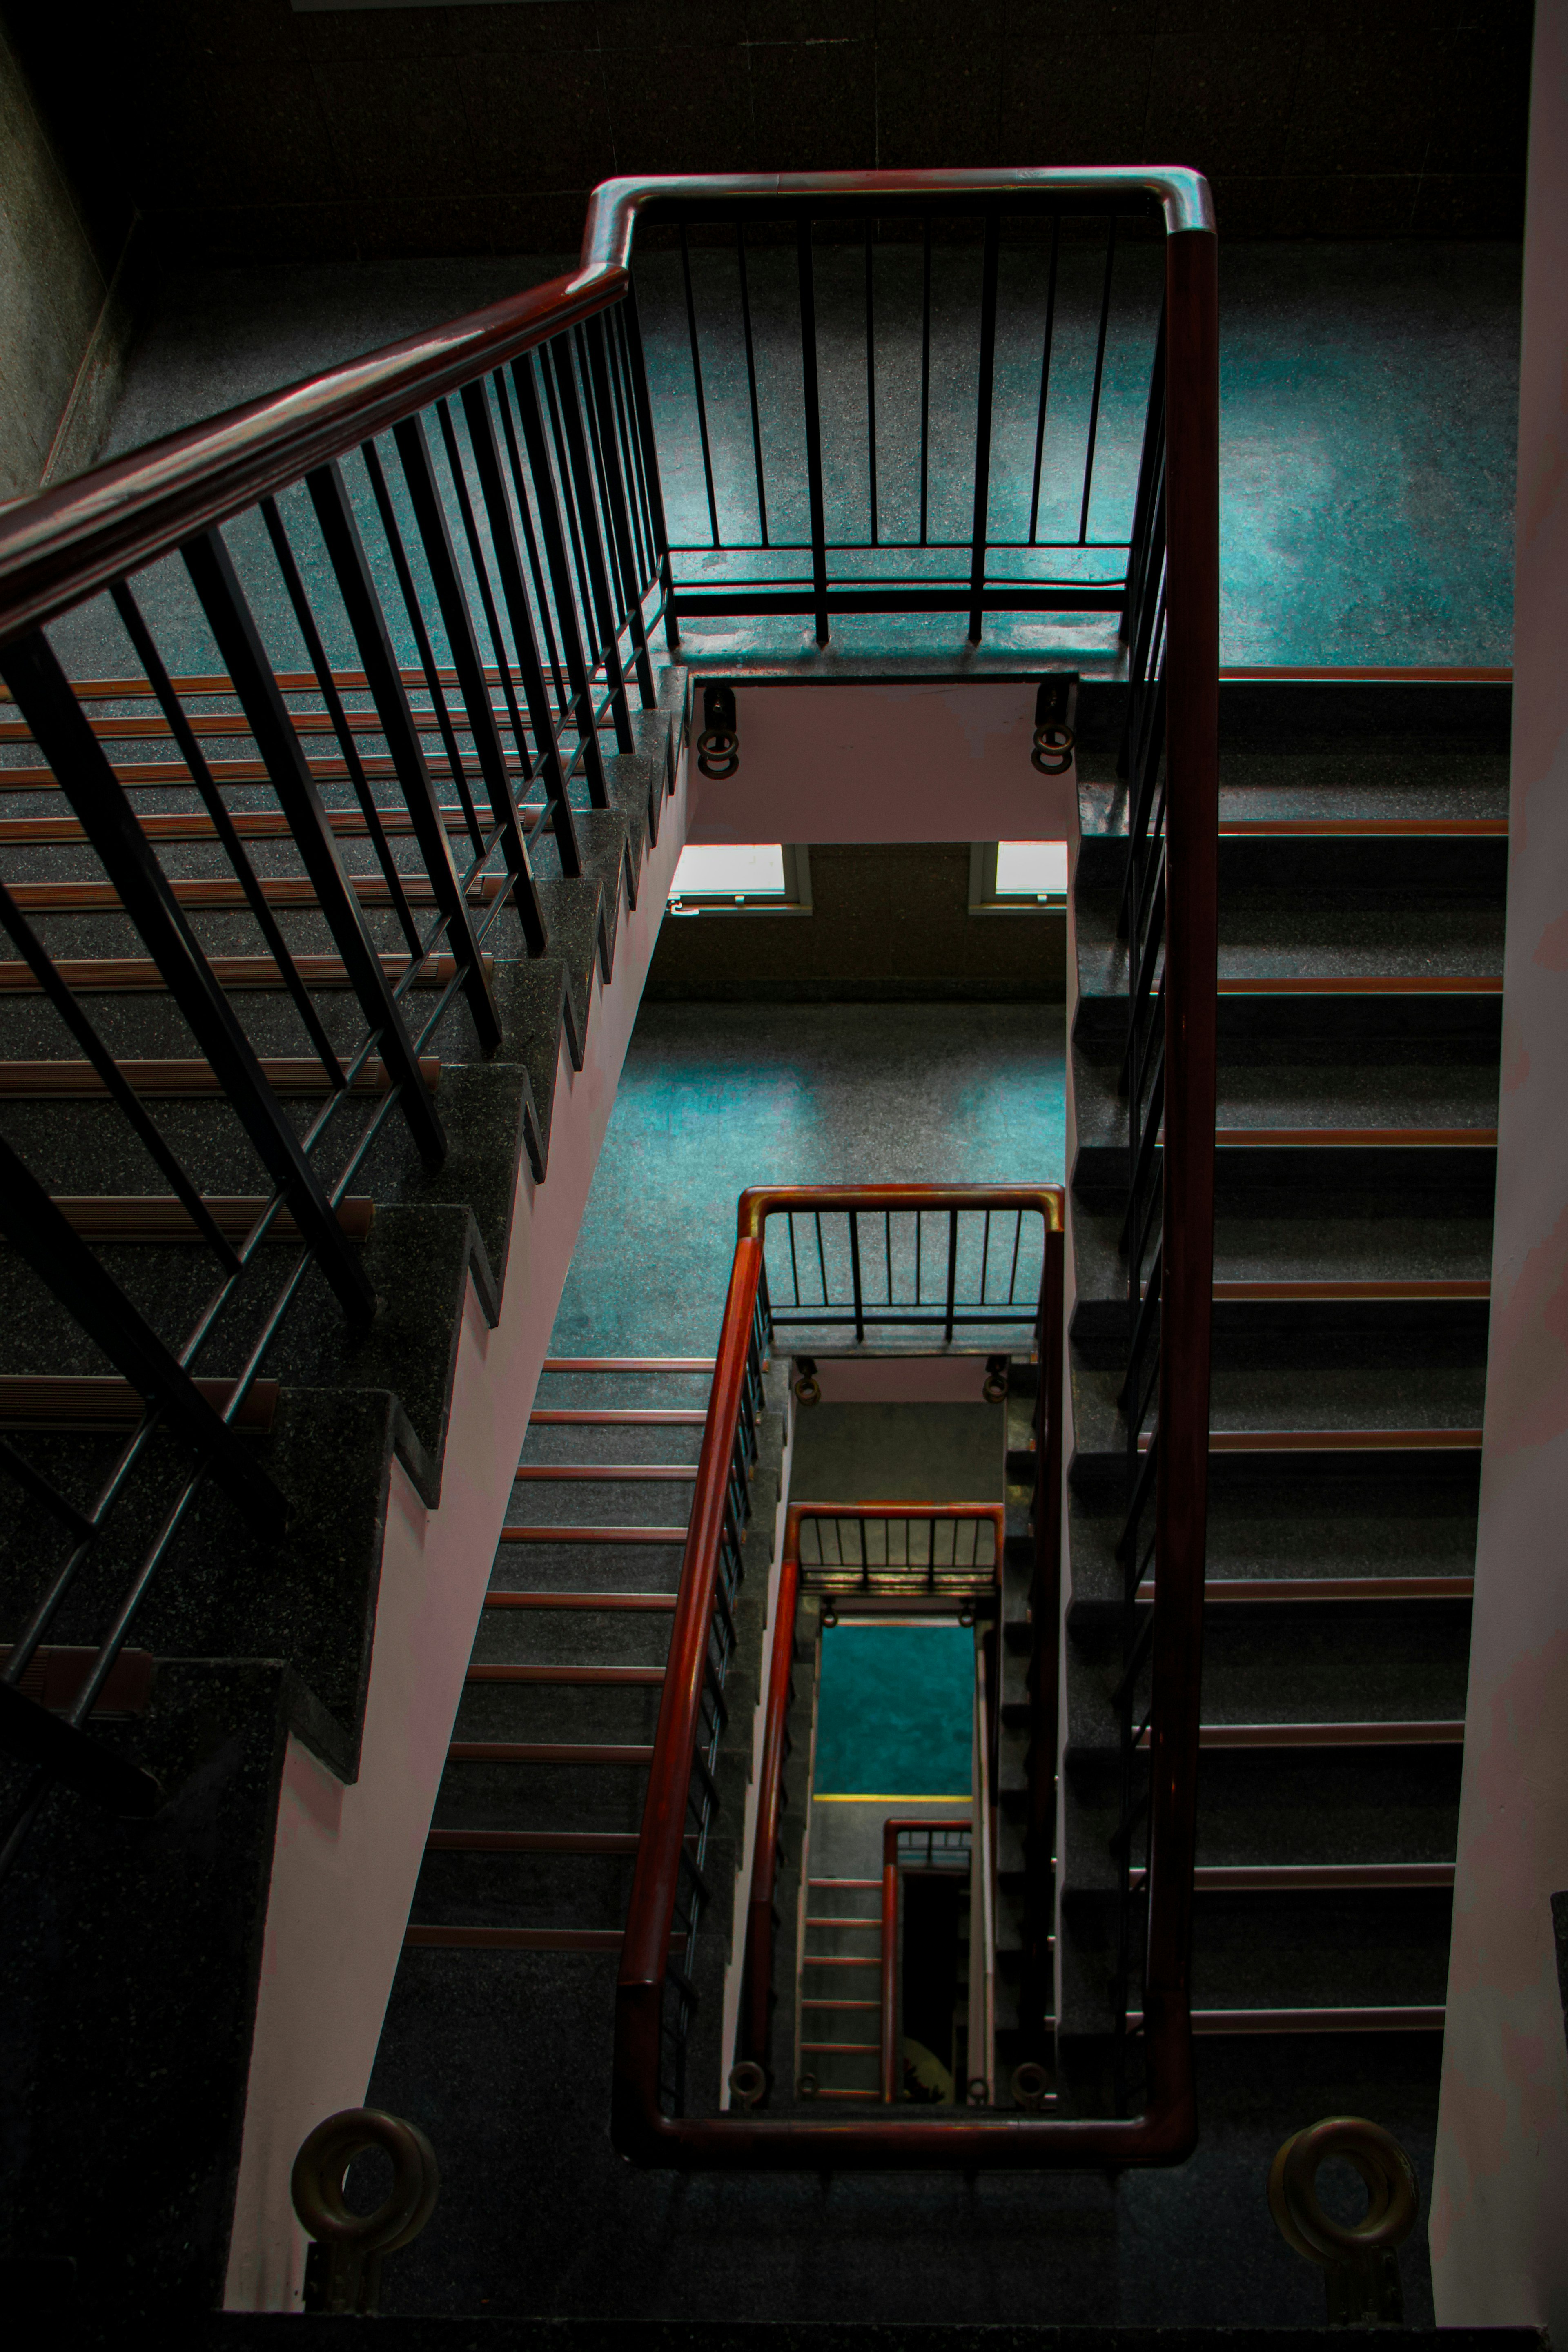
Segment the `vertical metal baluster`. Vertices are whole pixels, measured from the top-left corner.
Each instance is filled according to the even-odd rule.
[[[887,1286],[887,1304],[891,1310],[893,1302],[890,1227],[890,1210],[884,1210],[884,1222],[885,1265]]]
[[[465,974],[464,992],[485,1051],[492,1052],[501,1044],[502,1029],[454,861],[447,833],[340,469],[335,462],[307,476],[308,488],[382,728],[454,954]],[[450,611],[451,593],[439,578],[436,549],[426,546],[461,677],[466,667]],[[424,534],[423,495],[415,493],[416,516]],[[424,449],[422,431],[416,419],[413,426]]]
[[[816,643],[824,646],[828,641],[826,534],[814,275],[810,215],[803,210],[797,221],[797,269],[799,288],[805,436],[812,551],[814,605]]]
[[[473,628],[472,614],[458,566],[421,416],[400,422],[394,435],[442,619],[479,768],[500,836],[528,953],[542,954],[547,943],[546,929],[488,685]],[[480,986],[500,1044],[500,1027],[478,955],[477,942],[458,930],[453,944],[466,962],[471,960],[475,981],[468,992],[483,1035],[484,1024],[478,1010]],[[361,609],[390,656],[379,606]],[[496,630],[497,664],[505,670],[505,651]],[[437,900],[444,905],[442,884],[437,880]]]
[[[944,1339],[946,1343],[951,1344],[953,1336],[954,1319],[954,1295],[957,1260],[958,1211],[954,1209],[949,1211],[948,1254]]]
[[[931,299],[931,218],[929,209],[924,215],[922,247],[922,307],[920,447],[920,545],[926,546],[928,538],[929,444]]]
[[[573,485],[573,474],[564,435],[561,405],[557,401],[554,373],[548,355],[555,346],[546,345],[539,352],[539,378],[555,458],[561,510],[567,534],[579,593],[579,613],[591,674],[602,657],[597,628],[600,616],[592,590]]]
[[[1081,546],[1087,543],[1087,530],[1090,504],[1110,299],[1113,265],[1117,240],[1118,218],[1112,214],[1109,229],[1091,403],[1091,411],[1086,453],[1083,495],[1078,543]]]
[[[1129,539],[1127,583],[1118,637],[1126,643],[1140,615],[1154,546],[1154,516],[1163,488],[1164,453],[1166,337],[1165,311],[1162,306],[1152,367],[1143,443]]]
[[[640,588],[646,592],[657,573],[657,555],[653,545],[646,487],[642,472],[641,457],[630,408],[629,365],[622,314],[618,309],[605,314],[605,330],[623,476],[626,483],[637,551],[637,576]]]
[[[557,617],[580,734],[580,752],[593,805],[603,809],[610,805],[597,738],[595,710],[591,693],[562,520],[544,434],[544,425],[529,354],[513,362],[512,376],[554,595]]]
[[[476,854],[483,848],[483,835],[458,749],[434,654],[377,446],[368,439],[360,446],[406,610],[432,703],[434,718],[442,739],[470,840]],[[377,614],[381,613],[380,598],[373,590]]]
[[[679,229],[689,337],[707,499],[710,513],[712,546],[716,551],[721,545],[717,511],[710,438],[700,352],[687,226],[683,220]]]
[[[744,346],[745,351],[758,506],[760,544],[765,550],[770,544],[765,492],[759,404],[749,291],[749,281],[742,221],[736,217],[736,241]]]
[[[569,686],[563,663],[557,648],[551,604],[535,535],[524,473],[518,445],[505,370],[498,369],[493,373],[518,514],[523,532],[535,604],[542,629],[558,717],[563,718],[570,706]]]
[[[973,644],[981,643],[987,556],[988,506],[993,418],[995,330],[1000,219],[994,205],[986,212],[984,250],[973,488],[969,641]]]
[[[375,1314],[375,1294],[233,1011],[193,932],[121,785],[41,631],[0,647],[0,674],[85,831],[106,874],[275,1184],[288,1188],[298,1225],[356,1328],[365,1328]],[[243,700],[244,657],[237,673],[230,632],[218,635],[218,652]],[[377,962],[373,979],[395,1025],[397,1014]],[[269,768],[270,727],[258,745]],[[411,1055],[405,1055],[416,1086],[429,1102]],[[286,814],[293,821],[292,796],[280,793]],[[396,1069],[395,1040],[388,1039],[390,1064]],[[314,784],[305,769],[306,790],[314,801]],[[308,870],[313,860],[302,840]],[[304,764],[289,729],[295,756]]]
[[[621,313],[630,361],[629,373],[647,495],[664,595],[667,644],[673,654],[679,646],[679,632],[668,530],[647,385],[646,363],[634,283],[629,285]]]
[[[866,223],[864,253],[869,520],[869,541],[874,548],[879,543],[875,352],[873,246],[873,220],[868,216]]]
[[[921,1304],[921,1213],[917,1207],[915,1213],[915,1306]]]
[[[411,954],[419,952],[420,937],[390,843],[331,667],[276,500],[269,498],[259,501],[263,517],[284,583],[336,737],[401,929]],[[117,604],[130,591],[117,586],[113,592]]]
[[[865,1517],[860,1517],[855,1522],[858,1532],[858,1540],[861,1590],[868,1592],[870,1585],[868,1553],[867,1539]]]
[[[1018,1261],[1020,1251],[1023,1211],[1019,1210],[1016,1213],[1015,1242],[1010,1268],[1007,1303],[1010,1307],[1015,1301]]]
[[[1059,214],[1053,220],[1046,319],[1042,349],[1039,401],[1034,459],[1028,544],[1036,545],[1053,347],[1061,222]]]
[[[987,1303],[988,1261],[989,1239],[992,1213],[988,1208],[984,1213],[983,1231],[983,1247],[982,1265],[978,1303],[984,1307]]]
[[[519,770],[525,777],[531,765],[524,727],[515,691],[512,664],[500,624],[500,616],[468,482],[468,478],[447,398],[442,397],[436,404],[443,446],[495,663],[498,678],[514,739]],[[489,701],[489,680],[484,680]]]
[[[342,868],[339,847],[221,535],[216,530],[181,548],[183,559],[293,837],[369,1029],[380,1037],[382,1055],[418,1149],[427,1166],[438,1166],[446,1156],[446,1139],[378,955],[366,931],[363,911]],[[357,1260],[353,1262],[358,1293],[375,1302]],[[271,1093],[257,1066],[255,1082],[271,1105]],[[312,1192],[320,1192],[314,1174],[306,1168]],[[291,1143],[295,1130],[284,1120]],[[331,1232],[341,1234],[334,1217]]]
[[[582,875],[583,864],[531,612],[485,383],[481,381],[466,387],[461,394],[505,598],[535,743],[533,772],[529,785],[542,778],[563,874],[571,878]]]
[[[858,1211],[852,1207],[848,1213],[854,1318],[857,1345],[864,1344],[865,1328],[863,1313],[861,1269],[858,1228]]]
[[[243,890],[252,917],[256,919],[333,1090],[341,1089],[346,1083],[340,1062],[269,906],[207,761],[128,583],[121,582],[111,587],[112,601],[145,672]]]
[[[823,1302],[825,1310],[829,1303],[829,1294],[826,1268],[821,1212],[817,1210],[814,1212],[816,1243],[823,1295]]]
[[[623,606],[632,643],[633,657],[643,709],[655,708],[657,698],[641,608],[641,600],[626,488],[621,468],[602,318],[595,317],[582,331],[588,357],[589,415],[591,425],[597,411],[597,439],[602,473],[604,502],[620,572]]]
[[[801,1303],[801,1297],[795,1238],[795,1213],[792,1210],[787,1213],[787,1223],[792,1276],[793,1303],[797,1308]]]

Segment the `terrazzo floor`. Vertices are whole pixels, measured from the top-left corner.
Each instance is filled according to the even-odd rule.
[[[1501,663],[1510,659],[1520,249],[1500,244],[1226,244],[1221,236],[1223,658],[1231,663]],[[520,259],[311,266],[172,273],[139,342],[107,447],[110,455],[546,277],[556,264],[533,256]],[[939,260],[932,364],[932,528],[963,513],[971,478],[973,254]],[[672,535],[700,540],[708,511],[684,402],[690,365],[674,257],[652,256],[639,275],[655,401],[666,421]],[[1095,530],[1128,492],[1152,314],[1151,247],[1130,247],[1118,264],[1112,349],[1096,481]],[[864,486],[846,435],[863,436],[864,405],[851,362],[864,338],[861,296],[825,265],[820,321],[831,525],[858,514]],[[1001,397],[1028,408],[1044,295],[1038,271],[1015,282],[999,348]],[[713,355],[711,420],[721,502],[752,497],[749,416]],[[1085,324],[1099,296],[1093,270],[1064,270],[1059,297],[1059,393],[1068,410],[1083,390]],[[890,362],[880,432],[889,528],[910,502],[908,436],[900,421],[900,366]],[[992,489],[996,513],[1009,529],[1022,508],[1027,436],[1011,427],[1000,438]],[[726,257],[698,254],[699,306],[710,308]],[[758,346],[790,325],[784,312],[768,324],[764,268],[758,289]],[[835,644],[849,653],[884,625],[842,625]],[[189,597],[174,586],[170,617],[190,627]],[[779,641],[798,647],[801,633],[790,623]],[[792,486],[778,482],[784,524]]]
[[[632,1039],[556,1321],[553,1353],[707,1353],[715,1346],[734,1244],[737,1199],[746,1185],[820,1181],[1061,1182],[1065,1150],[1065,1020],[1061,1006],[931,1004],[724,1005],[645,1003]]]

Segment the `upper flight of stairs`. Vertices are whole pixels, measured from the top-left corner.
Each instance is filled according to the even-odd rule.
[[[1464,1710],[1488,1319],[1506,859],[1509,702],[1506,688],[1321,685],[1222,687],[1218,1129],[1211,1464],[1194,1985],[1196,2032],[1273,2044],[1249,2063],[1277,2086],[1319,2063],[1298,2038],[1349,2032],[1435,2035],[1442,2021]],[[1083,839],[1075,884],[1079,998],[1071,1047],[1078,1149],[1072,1174],[1076,1273],[1063,2044],[1083,2082],[1098,2080],[1108,2028],[1115,1733],[1108,1698],[1120,1673],[1117,1538],[1127,1435],[1115,1404],[1128,1311],[1117,1242],[1126,1177],[1125,1108],[1116,1090],[1125,1024],[1124,952],[1116,936],[1123,810],[1107,747],[1080,758]]]
[[[82,2302],[176,2304],[214,2305],[223,2285],[281,1773],[291,1730],[342,1780],[357,1777],[393,1459],[401,1460],[425,1505],[437,1506],[468,1282],[490,1324],[500,1314],[521,1167],[545,1183],[561,1048],[582,1066],[596,974],[608,982],[673,780],[684,719],[685,673],[668,670],[658,709],[637,715],[637,752],[605,758],[614,807],[581,813],[587,871],[564,877],[550,835],[535,831],[532,856],[551,928],[548,952],[530,959],[510,912],[494,931],[491,975],[504,1043],[486,1060],[459,995],[422,1060],[450,1147],[441,1168],[426,1171],[397,1117],[381,1130],[343,1216],[381,1304],[367,1337],[353,1342],[335,1302],[310,1275],[277,1338],[249,1413],[258,1454],[290,1507],[287,1538],[265,1542],[214,1485],[205,1490],[145,1597],[111,1697],[131,1694],[100,1737],[157,1774],[168,1800],[146,1830],[57,1790],[0,1906],[0,1979],[15,2034],[5,2201],[15,2242],[75,2255]],[[268,1186],[169,996],[144,984],[136,936],[8,705],[0,705],[0,871],[195,1181],[231,1229]],[[177,1349],[215,1286],[214,1264],[60,1021],[7,963],[0,966],[0,1126],[156,1330]],[[321,1079],[306,1032],[229,881],[214,831],[162,722],[120,682],[91,700],[100,736],[281,1099],[301,1124],[321,1110]],[[12,1250],[0,1251],[0,1428],[26,1432],[26,1452],[69,1496],[91,1496],[135,1416],[132,1395]],[[301,884],[226,679],[179,680],[289,945],[305,954],[314,1008],[335,1042],[359,1034],[310,890]],[[0,1642],[26,1622],[63,1540],[57,1522],[5,1481]],[[318,759],[314,776],[381,949],[401,944],[342,762]],[[76,1686],[69,1654],[98,1642],[113,1584],[91,1580],[49,1629],[51,1704]],[[379,739],[359,715],[365,765],[400,864],[418,854]],[[408,681],[444,803],[453,788],[416,677]],[[237,1372],[251,1327],[239,1320],[203,1370]],[[151,1529],[120,1527],[114,1547],[121,1579]],[[321,698],[286,680],[305,736]],[[288,1272],[286,1235],[258,1252]],[[375,1063],[360,1091],[385,1091]],[[0,1764],[8,1801],[17,1768]]]

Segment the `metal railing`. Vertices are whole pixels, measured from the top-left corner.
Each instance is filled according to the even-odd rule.
[[[904,1874],[912,1869],[963,1871],[970,1882],[973,1919],[977,1909],[987,1922],[993,1916],[984,1892],[987,1861],[984,1826],[977,1841],[968,1821],[890,1817],[884,1822],[882,1845],[879,2087],[882,2104],[891,2105],[899,2100],[900,2088],[900,1899]],[[990,1950],[984,1948],[983,1939],[971,1936],[967,2074],[973,2081],[977,2046],[984,2051],[989,2044],[991,2009]],[[982,2078],[989,2089],[989,2064],[982,2062]],[[976,1783],[976,1810],[982,1809],[982,1791]],[[974,1973],[977,1958],[982,1961],[978,1986]]]
[[[1044,1236],[1016,1192],[1007,1192],[976,1218],[934,1205],[932,1187],[878,1186],[874,1202],[865,1205],[843,1188],[775,1192],[765,1273],[773,1327],[798,1349],[803,1342],[885,1347],[890,1338],[982,1349],[1028,1330],[1035,1320],[1044,1253]]]
[[[808,614],[825,645],[834,614],[963,613],[977,644],[988,613],[1124,612],[1135,538],[1140,445],[1163,288],[1158,226],[1178,235],[1207,225],[1206,191],[1195,174],[1161,169],[787,174],[678,181],[629,201],[674,229],[676,251],[639,265],[666,281],[666,301],[645,308],[659,322],[661,389],[654,415],[672,519],[673,603],[682,618]],[[627,250],[606,234],[595,249],[606,257]]]
[[[1040,1221],[1031,1340],[1038,1363],[1029,1600],[1035,1642],[1028,1672],[1030,1711],[1028,1851],[1033,1879],[1055,1849],[1063,1427],[1063,1200],[1056,1188],[864,1186],[752,1190],[741,1197],[736,1249],[698,1472],[626,1924],[617,1995],[613,2131],[621,2152],[649,2164],[905,2166],[1079,2162],[1129,2141],[1128,2127],[977,2113],[940,2126],[903,2119],[821,2124],[757,2113],[687,2116],[670,2092],[681,2071],[668,2047],[690,2017],[691,1948],[680,1946],[690,1907],[680,1908],[681,1843],[700,1804],[711,1801],[710,1768],[702,1769],[703,1699],[715,1616],[723,1612],[726,1491],[748,1392],[761,1374],[769,1335],[763,1257],[769,1218],[805,1210],[877,1216],[895,1202],[960,1219],[960,1227],[1021,1212]],[[759,1938],[742,1996],[746,2032],[765,2047],[774,1888],[796,1604],[803,1570],[798,1539],[782,1559],[768,1679],[751,1919]],[[1037,1985],[1050,1931],[1048,1916],[1031,1921],[1025,1969]],[[929,1310],[938,1330],[946,1307],[939,1298]],[[806,1513],[791,1514],[796,1537]]]
[[[819,1503],[792,1504],[787,1514],[783,1559],[798,1566],[800,1589],[831,1602],[852,1600],[857,1609],[880,1601],[906,1605],[912,1600],[973,1601],[994,1591],[1001,1578],[1006,1510],[1002,1504]]]
[[[1125,1433],[1129,1503],[1115,1552],[1122,1579],[1122,1669],[1114,1695],[1121,1750],[1120,1816],[1112,1844],[1117,1874],[1116,1947],[1111,1982],[1117,2105],[1190,2103],[1190,2067],[1173,2076],[1171,2011],[1186,2018],[1206,1512],[1216,1043],[1217,891],[1217,520],[1204,485],[1217,469],[1217,413],[1197,394],[1213,376],[1214,295],[1206,272],[1169,311],[1157,354],[1129,583],[1129,706],[1121,751],[1127,852],[1119,927],[1126,959],[1129,1027],[1121,1078],[1128,1113],[1128,1201],[1121,1234],[1129,1309],[1126,1370],[1119,1398]],[[1142,2038],[1144,2081],[1135,2085],[1132,2042]]]
[[[551,285],[234,411],[9,509],[0,521],[0,918],[16,961],[0,964],[0,992],[39,998],[53,1026],[35,1051],[79,1056],[70,1070],[45,1059],[20,1091],[97,1097],[112,1112],[125,1164],[169,1188],[162,1206],[204,1252],[213,1285],[197,1313],[132,1293],[10,1139],[0,1142],[0,1216],[9,1244],[54,1294],[80,1355],[126,1382],[132,1431],[82,1467],[0,1437],[0,1469],[27,1499],[33,1568],[0,1680],[0,1869],[11,1861],[55,1778],[132,1813],[158,1804],[158,1784],[91,1738],[90,1721],[142,1607],[212,1479],[264,1538],[282,1533],[286,1503],[244,1434],[258,1376],[308,1278],[323,1281],[352,1333],[371,1326],[378,1305],[345,1205],[371,1150],[399,1127],[427,1167],[447,1150],[428,1053],[446,1036],[489,1055],[502,1041],[494,956],[542,954],[549,932],[534,861],[547,841],[551,873],[582,876],[593,812],[613,805],[606,759],[637,748],[635,713],[658,700],[649,644],[666,612],[668,567],[635,306],[624,268]],[[270,1189],[222,1222],[154,1100],[213,1095]],[[61,1631],[97,1653],[68,1708],[50,1713],[21,1689],[37,1652]],[[162,998],[174,1059],[128,1058],[116,992]],[[78,953],[81,917],[109,919],[132,955]],[[277,991],[277,1014],[247,1012],[240,991]],[[647,823],[656,835],[667,777],[649,782]]]

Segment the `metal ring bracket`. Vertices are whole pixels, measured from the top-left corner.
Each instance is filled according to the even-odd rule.
[[[300,2221],[314,2241],[307,2264],[305,2300],[307,2311],[369,2313],[376,2309],[381,2258],[411,2242],[427,2224],[439,2195],[439,2168],[430,2141],[417,2126],[381,2111],[360,2108],[342,2111],[320,2123],[301,2144],[291,2172],[291,2198]],[[356,2156],[378,2148],[392,2159],[393,2185],[383,2203],[367,2215],[351,2212],[342,2196],[347,2171]]]

